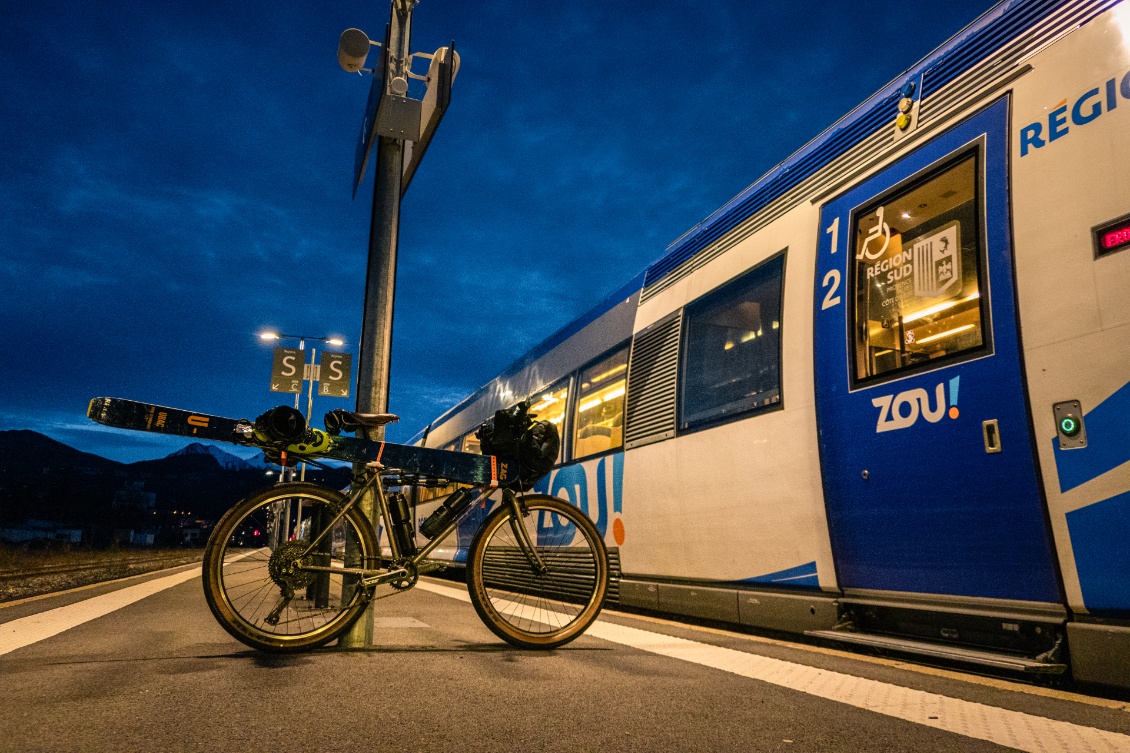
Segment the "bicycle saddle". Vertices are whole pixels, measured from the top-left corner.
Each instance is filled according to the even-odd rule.
[[[372,414],[351,412],[343,409],[336,409],[324,415],[324,422],[327,432],[333,435],[338,435],[342,431],[353,432],[362,427],[373,428],[399,421],[399,416],[389,413],[376,413]]]

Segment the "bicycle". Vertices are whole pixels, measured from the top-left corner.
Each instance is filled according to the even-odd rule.
[[[429,542],[419,549],[411,511],[402,489],[461,480],[457,473],[441,476],[414,467],[386,468],[380,461],[384,442],[376,460],[364,464],[348,494],[307,482],[280,483],[240,501],[223,516],[211,534],[204,553],[203,574],[205,597],[214,616],[231,635],[251,647],[268,652],[297,652],[323,646],[347,632],[375,598],[377,586],[388,585],[393,594],[410,590],[422,575],[451,565],[428,558],[464,520],[476,530],[466,554],[466,577],[470,599],[479,617],[495,635],[514,646],[535,649],[555,649],[577,638],[599,615],[608,586],[609,570],[606,548],[593,522],[578,509],[556,497],[522,492],[533,484],[528,472],[503,484],[481,483],[459,487],[418,529]],[[338,410],[326,416],[326,429],[369,430],[395,419],[391,414],[356,414]],[[275,448],[285,447],[301,460],[316,463],[322,438],[296,445],[294,427],[290,425]],[[254,438],[263,445],[264,431],[281,415],[294,424],[296,410],[265,420],[271,412],[256,420]],[[531,437],[527,403],[500,414],[518,415],[521,437]],[[496,428],[500,446],[518,447],[512,429]],[[361,509],[370,499],[378,531]],[[501,490],[499,504],[490,498]],[[554,429],[552,457],[557,455]],[[382,548],[379,531],[386,533]]]

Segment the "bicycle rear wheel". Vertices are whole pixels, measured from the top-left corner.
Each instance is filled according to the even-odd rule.
[[[340,569],[375,562],[378,546],[371,526],[354,507],[332,527],[313,550],[306,552],[314,540],[345,505],[345,497],[337,491],[302,482],[280,484],[246,498],[224,515],[207,542],[203,563],[204,594],[214,616],[231,635],[251,647],[268,652],[298,652],[323,645],[347,630],[363,611],[367,601],[362,589],[356,588],[356,576],[304,570],[304,565]]]
[[[489,515],[472,542],[468,558],[468,586],[471,600],[481,619],[500,638],[518,647],[547,649],[559,647],[576,638],[596,619],[602,607],[608,584],[608,563],[606,549],[597,529],[584,513],[560,499],[544,495],[529,495],[522,498],[521,505],[528,514],[515,519],[511,507],[504,503]],[[523,541],[531,542],[545,568],[539,569],[524,550]]]

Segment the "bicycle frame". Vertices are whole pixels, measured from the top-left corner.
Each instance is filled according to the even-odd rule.
[[[384,487],[380,480],[380,472],[384,468],[371,463],[364,482],[358,489],[351,488],[346,503],[336,515],[310,543],[302,554],[302,559],[314,552],[322,541],[351,508],[357,505],[366,493],[374,493],[377,512],[386,532],[391,530],[392,520]],[[336,568],[312,565],[301,565],[296,569],[309,572],[322,572],[356,576],[359,580],[357,586],[370,591],[379,585],[401,580],[414,574],[402,567],[392,569]],[[479,496],[414,556],[408,559],[416,575],[446,567],[442,564],[424,565],[429,555],[450,535],[477,504],[482,504],[492,496],[498,487],[488,488],[484,487]],[[547,568],[524,527],[516,523],[528,514],[519,497],[506,487],[503,491],[503,504],[509,505],[514,513],[511,519],[511,525],[523,554],[536,572],[544,572]],[[393,563],[404,559],[394,536],[387,535]]]

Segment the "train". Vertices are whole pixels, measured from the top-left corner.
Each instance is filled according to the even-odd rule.
[[[476,428],[498,410],[526,399],[563,437],[558,463],[535,490],[565,498],[591,516],[608,545],[615,575],[609,600],[625,607],[690,617],[1038,678],[1063,677],[1119,689],[1130,682],[1130,2],[1029,0],[998,4],[667,247],[651,265],[432,422],[411,441],[428,446],[477,452]],[[415,500],[418,519],[425,518],[452,488],[437,487]],[[461,562],[470,538],[462,531],[436,555]]]

